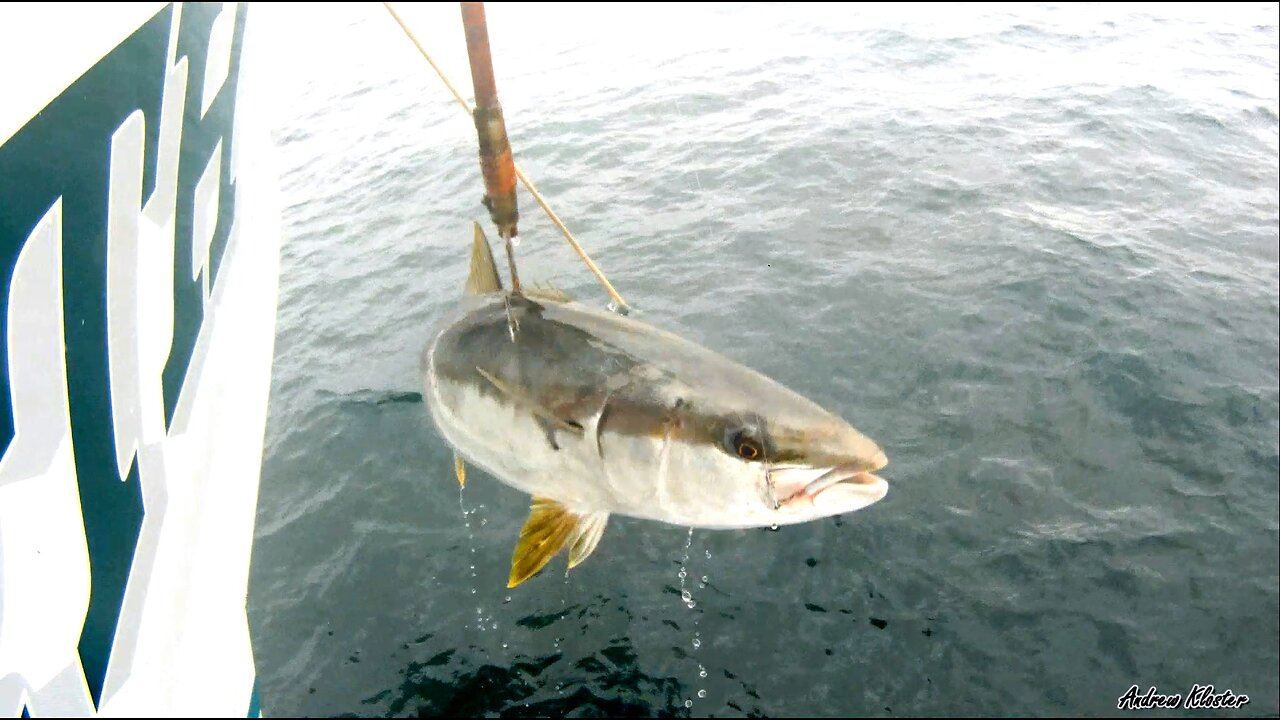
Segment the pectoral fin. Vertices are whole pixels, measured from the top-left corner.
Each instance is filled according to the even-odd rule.
[[[608,513],[599,512],[580,515],[572,512],[554,500],[534,497],[530,514],[523,527],[513,555],[508,587],[512,589],[539,572],[566,544],[570,545],[570,568],[575,567],[588,557],[598,544],[608,518]]]
[[[567,431],[581,436],[585,433],[581,424],[571,419],[563,417],[552,409],[541,404],[527,393],[503,381],[481,368],[476,366],[477,372],[501,392],[509,397],[512,401],[525,407],[535,416],[548,423],[556,429]]]

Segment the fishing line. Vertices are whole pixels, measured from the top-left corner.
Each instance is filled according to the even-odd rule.
[[[566,240],[602,286],[612,300],[608,308],[622,315],[628,314],[630,307],[585,250],[517,163],[513,162],[515,174],[542,209],[549,219],[560,231]],[[408,38],[431,66],[448,89],[457,103],[470,117],[474,117],[474,110],[446,75],[443,70],[431,57],[414,33],[389,2],[382,2],[384,6]]]

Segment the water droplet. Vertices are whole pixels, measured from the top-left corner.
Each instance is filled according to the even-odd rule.
[[[498,628],[498,624],[495,622],[493,622],[490,628],[495,630]]]
[[[481,521],[481,525],[483,526],[487,524],[487,518],[482,518]]]
[[[681,594],[682,600],[686,603],[691,602],[691,592],[687,590],[683,590]]]
[[[712,555],[710,550],[706,550],[705,553],[705,558],[710,559]]]
[[[504,642],[503,644],[502,642],[502,648],[506,649],[508,648],[508,644]]]
[[[506,596],[504,602],[504,603],[508,603],[511,602],[512,598],[511,596]]]
[[[700,639],[695,638],[692,643],[692,647],[695,649],[699,649],[701,645],[701,643]]]
[[[685,707],[687,708],[691,708],[693,703],[691,699],[686,699],[684,703]]]
[[[681,569],[678,574],[679,579],[685,579],[687,575],[686,571],[683,569]]]
[[[521,240],[520,236],[515,235],[510,238],[510,243],[513,248],[519,247]]]
[[[471,591],[472,594],[477,594],[477,590],[476,588],[472,588]]]
[[[773,531],[777,531],[780,527],[776,524],[772,524],[770,528]]]
[[[708,583],[708,576],[704,574],[701,578],[701,582],[705,584],[706,583]]]
[[[706,678],[708,674],[704,667],[703,669],[700,669],[699,676],[702,678]]]
[[[705,689],[700,689],[696,695],[700,698],[705,698],[707,693]]]

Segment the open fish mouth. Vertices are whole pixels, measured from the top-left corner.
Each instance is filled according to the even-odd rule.
[[[829,467],[791,466],[776,466],[769,469],[769,479],[776,506],[781,510],[813,506],[827,506],[833,509],[845,506],[845,513],[877,502],[887,494],[888,484],[885,480],[869,472],[865,463],[850,463]]]

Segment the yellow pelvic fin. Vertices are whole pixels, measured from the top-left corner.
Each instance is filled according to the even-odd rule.
[[[539,572],[566,544],[570,545],[570,568],[575,567],[589,556],[598,543],[608,518],[608,513],[575,514],[554,500],[534,497],[530,513],[523,527],[513,555],[508,587],[512,589]]]
[[[568,567],[570,570],[582,563],[593,553],[599,542],[608,520],[609,514],[604,512],[596,512],[582,517],[571,543]]]
[[[460,487],[465,487],[466,481],[466,471],[465,464],[460,454],[455,453],[455,471]]]

